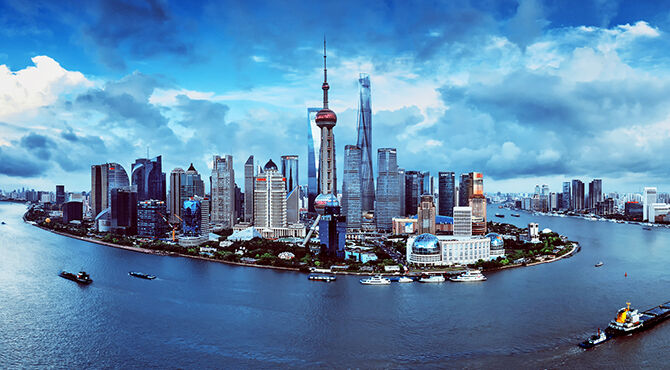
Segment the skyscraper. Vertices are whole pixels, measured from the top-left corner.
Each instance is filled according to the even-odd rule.
[[[65,189],[64,185],[56,185],[56,203],[57,205],[61,205],[66,202]]]
[[[279,171],[275,163],[270,159],[263,168],[263,172],[258,175],[255,180],[254,195],[254,225],[258,228],[282,228],[287,227],[286,196],[286,190],[285,179]]]
[[[106,163],[104,164],[91,166],[91,198],[90,202],[92,211],[91,216],[93,219],[104,210],[111,206],[111,193],[112,189],[129,186],[130,184],[128,176],[124,168],[119,163]]]
[[[563,210],[567,210],[571,209],[571,191],[570,182],[563,182],[562,201],[561,207]]]
[[[417,211],[417,217],[418,221],[417,225],[418,235],[426,233],[435,234],[436,230],[436,208],[433,201],[433,196],[428,194],[421,195],[421,200],[420,205]]]
[[[176,223],[180,221],[176,215],[180,215],[182,206],[181,199],[181,183],[182,175],[186,172],[181,168],[176,168],[171,171],[170,178],[170,196],[168,200],[169,219],[171,223]]]
[[[167,224],[163,218],[166,213],[166,205],[164,201],[154,200],[138,201],[137,210],[137,235],[141,237],[152,238],[156,239],[162,237],[167,231]]]
[[[286,178],[286,188],[287,192],[291,192],[295,187],[299,186],[298,165],[298,155],[285,155],[281,157],[281,171],[282,175]]]
[[[657,202],[657,187],[645,187],[643,191],[643,195],[642,199],[643,203],[643,221],[655,222],[653,215],[652,217],[653,211],[653,204]]]
[[[111,226],[112,232],[128,235],[135,235],[137,230],[137,193],[134,187],[127,186],[123,187],[116,187],[112,189],[110,198],[111,218]]]
[[[131,168],[131,184],[136,186],[138,201],[142,201],[150,199],[160,200],[165,201],[165,190],[166,180],[165,175],[162,171],[162,157],[158,156],[152,159],[144,158],[138,158],[133,164]]]
[[[588,200],[589,208],[595,209],[597,214],[598,205],[602,200],[602,179],[593,179],[589,184],[589,189]]]
[[[360,173],[362,169],[361,163],[362,151],[360,147],[356,145],[345,145],[343,188],[342,186],[342,199],[341,204],[343,215],[346,216],[347,223],[347,227],[351,229],[360,229],[361,225],[362,207],[362,186],[361,182],[362,178]]]
[[[421,195],[423,191],[423,174],[418,171],[405,171],[405,209],[406,215],[413,215],[417,211]]]
[[[171,188],[171,199],[174,203],[170,211],[183,219],[182,213],[184,209],[184,202],[197,195],[197,196],[204,197],[204,191],[205,187],[200,175],[191,162],[191,164],[186,172],[179,168],[172,171],[171,176],[171,185],[179,186],[175,188]],[[178,176],[179,180],[173,182],[173,175]],[[177,218],[173,216],[175,220],[179,220]]]
[[[571,196],[571,209],[576,211],[580,211],[584,209],[584,184],[581,180],[572,179]]]
[[[358,120],[357,126],[358,130],[358,137],[357,144],[362,153],[360,169],[361,197],[362,210],[367,212],[374,209],[375,192],[372,159],[372,127],[370,79],[368,74],[362,73],[359,76],[359,97]]]
[[[432,195],[433,193],[432,179],[429,171],[427,171],[421,173],[422,179],[422,186],[421,195],[425,194],[429,194]]]
[[[398,171],[398,175],[399,203],[399,211],[398,216],[405,216],[407,213],[405,208],[406,204],[406,195],[405,197],[406,189],[406,183],[405,177],[406,179],[405,169],[399,167]]]
[[[219,227],[226,228],[232,228],[236,222],[235,193],[235,178],[233,166],[233,158],[230,154],[223,157],[217,156],[213,156],[213,164],[212,173],[210,178],[211,196],[211,223]]]
[[[472,191],[471,178],[469,173],[465,173],[460,175],[459,190],[459,206],[464,207],[469,207],[469,202],[470,196],[472,195]]]
[[[244,169],[245,167],[244,203],[244,221],[247,222],[253,223],[253,217],[254,211],[253,207],[254,199],[254,185],[255,175],[254,158],[252,154],[245,163]]]
[[[287,194],[287,223],[296,223],[299,219],[299,197],[300,193],[299,189],[298,162],[298,155],[286,155],[281,157],[281,170],[282,176],[286,179],[285,183]]]
[[[392,230],[392,218],[400,215],[399,184],[398,178],[397,153],[395,148],[380,148],[378,151],[378,168],[377,187],[375,217],[378,230]],[[416,208],[411,212],[416,212]]]
[[[321,130],[320,159],[319,170],[320,194],[332,194],[337,195],[337,190],[335,154],[335,147],[333,129],[336,124],[337,120],[336,114],[328,108],[328,94],[329,86],[327,82],[326,53],[326,44],[324,38],[324,81],[322,85],[323,95],[323,108],[317,113],[315,121],[317,125]]]
[[[454,200],[454,194],[455,176],[454,172],[439,172],[438,174],[439,178],[438,183],[439,196],[438,201],[438,211],[440,215],[445,216],[453,217],[453,209],[455,205]]]
[[[308,212],[315,212],[314,205],[314,201],[320,192],[318,174],[318,166],[320,162],[320,158],[316,159],[315,147],[320,156],[320,140],[315,140],[314,130],[318,130],[315,119],[317,114],[320,110],[320,108],[307,108],[307,121],[308,125],[307,130],[307,141],[308,147],[307,157],[308,179],[307,195],[308,201]]]

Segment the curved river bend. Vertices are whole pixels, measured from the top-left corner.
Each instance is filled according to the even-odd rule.
[[[464,284],[393,284],[389,286],[361,286],[355,276],[340,276],[335,283],[309,282],[304,274],[234,266],[184,258],[148,255],[101,246],[56,235],[22,222],[23,204],[0,203],[0,241],[0,365],[5,368],[46,367],[190,368],[233,367],[530,367],[665,367],[669,360],[670,324],[664,323],[638,335],[617,339],[586,352],[575,344],[606,324],[627,300],[642,310],[670,300],[670,230],[645,231],[640,226],[525,214],[513,219],[509,211],[490,207],[488,214],[505,213],[503,221],[523,226],[531,220],[580,242],[583,250],[573,257],[552,263],[491,273],[486,283]],[[76,270],[82,268],[91,273],[95,283],[83,287],[57,276],[59,269]],[[158,275],[154,282],[130,277],[126,273],[133,270]],[[593,268],[602,259],[604,267]]]

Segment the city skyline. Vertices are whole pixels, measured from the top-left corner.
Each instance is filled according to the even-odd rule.
[[[145,28],[133,28],[113,16],[114,4],[94,4],[82,9],[36,3],[19,7],[3,3],[0,7],[15,23],[4,20],[0,40],[10,46],[0,56],[0,84],[8,100],[0,110],[0,125],[5,136],[0,142],[0,187],[50,189],[61,183],[71,190],[86,190],[91,164],[117,162],[129,171],[137,158],[162,156],[164,173],[191,162],[203,173],[210,173],[212,155],[235,156],[236,184],[243,184],[243,159],[253,154],[261,162],[297,152],[300,158],[300,184],[307,184],[304,115],[306,107],[319,106],[320,95],[312,88],[321,82],[320,37],[328,32],[332,84],[339,87],[331,93],[331,107],[338,115],[336,161],[344,164],[344,145],[357,143],[358,73],[369,73],[371,83],[373,151],[385,147],[398,148],[398,167],[428,173],[481,171],[487,179],[487,191],[522,191],[537,183],[548,183],[553,190],[569,179],[603,178],[606,191],[641,191],[645,185],[668,189],[664,148],[670,139],[669,109],[663,100],[670,85],[670,71],[663,58],[669,26],[665,11],[651,3],[611,5],[606,9],[590,4],[578,18],[567,15],[569,7],[555,8],[540,2],[500,3],[497,8],[484,10],[476,4],[456,3],[430,10],[456,22],[451,26],[429,19],[427,8],[408,13],[411,21],[428,20],[411,31],[413,44],[390,24],[378,29],[382,38],[354,38],[351,24],[326,20],[322,30],[308,29],[302,20],[282,41],[272,32],[254,48],[242,49],[232,57],[213,51],[209,58],[195,58],[219,43],[225,51],[252,36],[248,30],[227,41],[210,38],[192,44],[184,41],[214,28],[226,35],[232,33],[201,10],[222,11],[214,5],[198,4],[183,14],[177,4],[131,5],[129,15],[156,25],[156,33],[175,43],[166,48]],[[406,5],[399,3],[387,6],[369,5],[361,10],[371,14],[371,27],[386,15],[400,14]],[[182,19],[209,21],[191,33],[177,26]],[[39,38],[29,25],[39,23],[46,31]],[[456,20],[467,12],[474,21],[466,24]],[[295,19],[283,9],[274,9],[285,20]],[[315,5],[314,14],[331,9],[329,5]],[[103,26],[130,31],[106,34]],[[262,15],[250,22],[263,30]],[[138,40],[147,40],[145,52],[139,51]],[[343,178],[341,165],[336,177]]]

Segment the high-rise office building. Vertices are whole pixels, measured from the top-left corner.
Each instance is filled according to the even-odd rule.
[[[404,217],[407,213],[405,208],[406,204],[406,195],[405,197],[406,190],[405,169],[399,167],[398,172],[398,177],[399,199],[399,215]]]
[[[645,187],[643,191],[642,202],[643,200],[643,221],[655,222],[653,212],[654,214],[653,208],[653,204],[657,202],[657,187]]]
[[[71,221],[77,220],[79,221],[83,220],[83,205],[82,201],[78,200],[72,200],[66,202],[62,204],[63,219],[63,223],[68,223]]]
[[[318,152],[320,156],[320,133],[316,124],[316,115],[322,108],[307,108],[307,149],[308,147],[307,156],[308,181],[307,190],[307,196],[308,212],[312,213],[315,212],[314,206],[314,202],[320,191],[319,187],[318,166],[320,162],[320,158],[315,157]],[[319,140],[315,140],[318,136]]]
[[[91,217],[94,219],[103,211],[111,206],[111,191],[116,188],[124,187],[128,187],[130,184],[128,176],[124,168],[119,163],[108,163],[104,164],[91,166],[91,198],[90,202],[91,206]]]
[[[588,208],[593,209],[598,213],[597,208],[598,210],[599,203],[601,203],[603,199],[602,196],[602,179],[593,179],[589,184],[588,204]]]
[[[135,235],[137,231],[137,193],[134,187],[127,186],[113,188],[111,192],[111,231],[115,233],[130,235]]]
[[[562,198],[561,207],[563,210],[567,210],[571,209],[571,189],[570,182],[563,182],[562,190]]]
[[[469,173],[465,173],[460,175],[459,190],[459,206],[464,207],[469,207],[469,200],[472,194],[472,184],[471,177]]]
[[[209,235],[211,228],[211,215],[210,217],[211,203],[210,198],[206,196],[200,196],[196,195],[192,198],[200,202],[201,206],[200,211],[200,218],[201,222],[200,226],[201,234],[205,240]]]
[[[137,190],[138,201],[153,199],[164,201],[166,199],[165,192],[166,180],[165,173],[162,172],[162,157],[158,156],[152,159],[146,158],[138,158],[133,164],[131,168],[131,184],[135,186]]]
[[[541,188],[540,196],[541,195],[548,196],[549,194],[549,186],[547,184],[543,184]]]
[[[166,205],[164,201],[156,200],[146,200],[144,201],[139,201],[137,205],[137,235],[140,237],[151,238],[155,239],[163,237],[167,230],[167,223],[163,218],[166,214]]]
[[[375,214],[377,230],[392,230],[392,218],[400,215],[399,184],[398,178],[397,153],[395,148],[380,148],[378,151],[378,169],[376,203]],[[416,212],[416,206],[412,212]]]
[[[182,220],[182,235],[188,237],[198,237],[202,235],[202,202],[194,197],[186,200],[182,203],[180,212]]]
[[[329,86],[327,82],[326,53],[325,42],[324,40],[324,81],[322,85],[323,95],[323,108],[317,113],[315,121],[321,132],[319,175],[320,186],[320,194],[332,194],[337,195],[336,164],[335,146],[333,129],[336,124],[337,120],[336,114],[328,108],[328,94]]]
[[[473,194],[470,199],[470,206],[472,214],[472,235],[485,235],[487,230],[486,221],[486,197],[482,194]]]
[[[211,200],[211,223],[217,227],[228,228],[232,228],[237,220],[237,216],[235,200],[235,177],[233,165],[233,158],[230,154],[223,157],[217,155],[213,157],[213,164],[212,173],[210,178]]]
[[[287,203],[285,179],[279,171],[275,163],[270,159],[263,169],[262,173],[258,174],[255,180],[254,197],[254,225],[258,228],[283,228],[287,227],[287,213],[286,209]]]
[[[425,172],[421,172],[422,179],[422,186],[421,195],[426,194],[430,194],[431,196],[434,192],[434,190],[432,182],[432,178],[429,171]]]
[[[66,200],[65,189],[64,185],[56,185],[56,204],[58,205],[62,205]]]
[[[282,175],[286,178],[286,189],[287,193],[291,192],[295,188],[299,186],[299,178],[298,173],[299,163],[297,155],[285,155],[281,157],[281,171]]]
[[[341,207],[343,214],[346,218],[347,222],[347,227],[351,229],[360,229],[362,217],[362,204],[361,200],[362,196],[361,171],[362,167],[361,165],[362,151],[360,147],[356,145],[345,145],[344,170]]]
[[[454,221],[453,234],[455,236],[472,236],[472,209],[469,207],[462,207],[454,207],[453,212],[453,223]]]
[[[181,181],[182,177],[185,173],[182,168],[176,168],[171,171],[170,177],[170,187],[168,203],[169,219],[171,223],[178,223],[179,221],[178,217],[181,213],[182,204],[181,201]]]
[[[358,120],[357,124],[358,132],[358,137],[357,144],[361,151],[360,179],[361,187],[361,202],[363,211],[369,211],[374,209],[375,193],[372,159],[372,125],[370,80],[368,74],[362,73],[359,76],[359,97]]]
[[[438,211],[440,215],[445,216],[453,217],[453,209],[456,205],[454,201],[455,185],[455,176],[454,172],[439,172],[438,175],[439,176],[438,183],[439,196],[438,201]]]
[[[245,168],[244,203],[244,221],[246,222],[253,223],[254,208],[253,210],[254,196],[255,175],[254,158],[252,154],[245,163],[244,170]]]
[[[423,192],[423,174],[418,171],[405,171],[405,211],[407,216],[414,214],[418,208],[421,193]]]
[[[584,209],[584,183],[579,180],[573,179],[571,189],[571,209],[576,211],[580,211]]]
[[[421,196],[421,200],[420,205],[417,211],[417,225],[418,235],[426,233],[435,234],[436,230],[436,208],[433,201],[433,195],[425,194]]]

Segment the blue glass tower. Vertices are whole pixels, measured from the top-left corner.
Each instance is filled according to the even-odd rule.
[[[319,162],[317,161],[315,153],[315,142],[313,132],[313,130],[318,129],[315,122],[316,113],[322,108],[307,108],[307,146],[308,150],[307,154],[308,178],[308,212],[315,212],[314,206],[314,202],[319,192],[319,182],[317,176],[318,170],[317,166]]]
[[[363,211],[369,211],[374,209],[375,193],[372,160],[372,140],[371,103],[370,80],[368,74],[362,73],[359,76],[359,99],[358,120],[357,124],[358,130],[358,136],[357,145],[362,150],[360,175],[361,181],[361,205]]]

